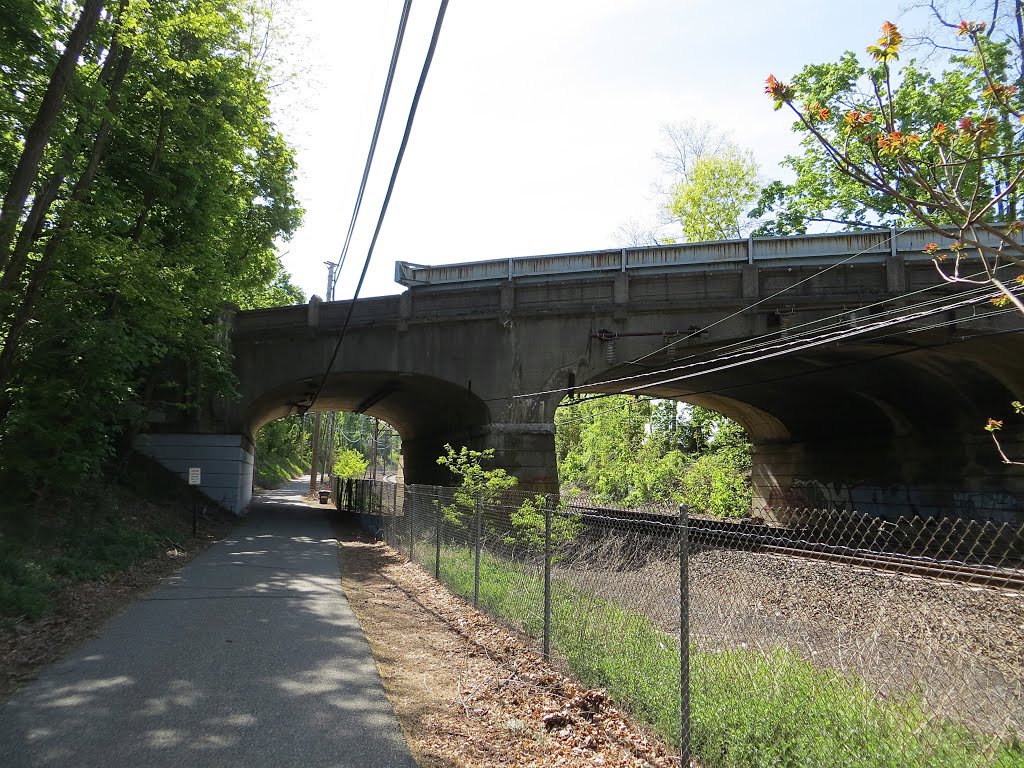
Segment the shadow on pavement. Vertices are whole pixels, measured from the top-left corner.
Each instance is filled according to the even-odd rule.
[[[328,506],[319,510],[304,503],[301,479],[262,497],[252,507],[248,521],[110,623],[98,637],[47,670],[0,709],[0,765],[6,766],[315,766],[414,766],[382,687],[369,647],[343,596]]]

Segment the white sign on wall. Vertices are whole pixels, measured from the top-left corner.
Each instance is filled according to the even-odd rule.
[[[201,468],[194,467],[188,469],[188,485],[201,485]]]

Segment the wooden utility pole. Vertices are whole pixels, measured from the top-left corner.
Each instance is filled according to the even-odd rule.
[[[380,421],[375,416],[374,420],[375,424],[373,444],[371,450],[371,467],[371,480],[376,480],[377,472],[377,467],[378,445]]]
[[[316,412],[314,420],[314,424],[312,436],[312,452],[310,480],[310,490],[311,494],[317,494],[319,487],[318,479],[319,465],[319,448],[321,428],[321,423],[322,413]]]
[[[330,476],[333,472],[335,461],[337,420],[338,413],[333,411],[328,413],[327,424],[325,428],[326,440],[326,449],[321,474]]]

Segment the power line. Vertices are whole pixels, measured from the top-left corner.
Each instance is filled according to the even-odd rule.
[[[893,351],[867,358],[848,361],[797,373],[793,373],[739,384],[687,393],[680,398],[686,398],[706,394],[714,394],[719,392],[793,380],[799,378],[870,363],[916,352],[964,343],[968,339],[953,339],[925,346],[917,346]],[[1007,314],[1019,312],[1015,307],[1011,307],[967,318],[958,318],[907,331],[913,333],[959,324],[964,324]],[[625,404],[625,408],[630,408],[639,403],[666,399],[681,402],[688,402],[688,400],[669,397],[661,398],[625,393],[607,393],[593,396],[577,402],[561,404],[557,407],[572,407],[577,404],[606,397],[627,397],[638,398]],[[619,408],[609,408],[579,417],[556,421],[555,426],[591,419],[601,414],[619,410]],[[978,335],[970,338],[981,338],[1018,332],[1014,330],[1001,330]],[[876,340],[898,335],[904,331],[878,336]]]
[[[788,336],[786,341],[778,342],[778,331],[767,333],[753,339],[745,339],[699,354],[692,355],[683,359],[695,361],[657,370],[593,382],[589,385],[576,385],[577,389],[589,386],[605,386],[688,369],[765,350],[769,350],[792,345],[809,338],[822,338],[825,331],[849,328],[849,310],[832,316],[803,323],[795,328],[808,328],[801,334]],[[895,324],[941,312],[996,295],[990,287],[980,287],[960,291],[955,297],[943,296],[906,306],[896,307],[871,317],[877,318],[902,313],[900,317],[891,320],[886,324]],[[917,309],[964,296],[976,297],[956,305],[944,304],[931,312],[915,315],[907,313]],[[827,337],[823,343],[867,332],[880,326],[878,322],[863,326],[852,333],[844,332]],[[560,388],[513,395],[513,399],[564,392],[566,388]],[[913,293],[921,293],[943,287],[942,283]],[[838,322],[823,326],[820,324],[834,318],[839,318]],[[888,302],[879,302],[862,308],[877,306]],[[724,356],[723,351],[736,350]],[[491,398],[495,400],[504,400],[508,398]]]
[[[928,305],[946,299],[946,295],[925,301],[897,306],[883,312],[875,313],[869,310],[892,303],[894,299],[890,298],[859,306],[852,310],[844,310],[829,316],[814,319],[786,328],[788,338],[796,338],[836,327],[845,327],[849,325],[849,317],[852,313],[868,311],[870,315],[875,318]],[[684,357],[680,362],[711,354],[716,354],[739,347],[755,348],[777,338],[779,331],[770,331],[763,334],[716,347],[713,351],[700,353]],[[898,299],[903,300],[910,297],[947,287],[945,283],[936,283],[925,288],[901,295]],[[962,290],[958,295],[979,294],[986,292],[985,287]],[[664,347],[634,360],[622,364],[631,365],[669,347]],[[985,272],[977,272],[967,278],[984,276]],[[801,329],[806,329],[801,333],[793,335]],[[830,321],[835,321],[828,325],[821,325]],[[736,317],[737,312],[729,317]]]
[[[842,318],[837,322],[826,325],[819,324],[832,318],[811,321],[795,327],[808,329],[799,334],[791,334],[792,328],[788,329],[785,341],[778,341],[778,332],[768,333],[750,340],[745,340],[722,346],[703,354],[689,356],[686,360],[710,356],[710,360],[726,360],[764,350],[776,349],[780,347],[791,346],[805,339],[824,337],[825,333],[837,329],[849,329],[850,319],[843,317],[850,314],[845,312],[838,316]],[[906,306],[895,307],[885,312],[870,315],[877,325],[881,318],[911,311],[949,300],[949,297],[943,296]],[[604,380],[598,383],[603,384],[635,380],[644,376],[662,374],[694,367],[703,364],[698,361],[650,371],[620,378]],[[992,296],[991,288],[975,288],[959,292],[958,296],[974,296],[980,298],[984,295]],[[944,306],[935,311],[945,311],[948,307]],[[721,353],[733,350],[730,355]],[[896,318],[897,323],[903,318]]]
[[[786,287],[769,296],[752,303],[733,313],[716,321],[711,325],[689,334],[681,339],[675,340],[661,348],[633,360],[629,364],[634,364],[691,338],[696,335],[738,316],[791,290],[822,275],[831,270],[839,267],[867,253],[875,250],[880,246],[892,242],[899,235],[909,230],[905,229],[900,232],[890,232],[889,236],[877,244],[853,254],[845,259],[830,265],[809,276]]]
[[[686,379],[718,372],[740,366],[760,362],[767,359],[820,346],[906,322],[978,303],[977,297],[972,299],[955,304],[943,306],[938,309],[914,314],[879,323],[871,324],[843,333],[828,334],[802,346],[792,349],[770,352],[748,360],[742,360],[695,372],[625,388],[622,393],[629,393],[677,382]],[[633,380],[650,377],[656,373],[648,373],[626,378]],[[991,291],[988,298],[993,298],[1002,294],[998,291]],[[707,364],[714,365],[718,360],[712,359]]]
[[[681,338],[632,360],[623,363],[623,365],[632,365],[690,339],[712,328],[740,315],[793,289],[820,276],[825,273],[869,252],[876,250],[879,245],[883,245],[892,241],[895,235],[891,234],[880,243],[855,253],[850,256],[782,289],[767,297],[746,305],[733,313],[717,320],[710,325],[693,332]],[[563,390],[558,389],[513,395],[513,399],[548,394],[553,394]],[[748,339],[743,343],[749,343]]]
[[[330,360],[326,367],[317,390],[305,411],[311,409],[322,392],[328,375],[336,361],[353,314],[373,253],[393,192],[398,174],[406,149],[420,99],[436,48],[449,0],[441,0],[430,43],[425,58],[407,119],[404,133],[375,229],[352,300],[349,305],[346,317]]]
[[[637,391],[719,371],[756,362],[790,352],[799,351],[826,343],[836,342],[848,337],[896,325],[911,320],[929,316],[975,303],[983,297],[977,297],[951,305],[945,305],[937,309],[908,316],[901,317],[881,323],[877,323],[854,331],[840,334],[830,334],[816,339],[814,343],[805,345],[796,349],[785,350],[747,360],[743,360],[714,368],[648,383],[622,390],[622,394],[636,394]],[[970,318],[958,318],[909,331],[918,332],[941,327],[952,324],[969,322],[1001,315],[1015,310],[1011,308],[983,314]],[[696,367],[700,365],[712,365],[723,360],[741,356],[743,352],[735,355],[714,357],[702,363],[696,363],[672,370]],[[718,388],[695,393],[689,393],[687,395],[704,394],[749,386],[755,383],[749,382],[745,384]],[[659,372],[652,371],[647,373],[623,378],[628,381],[665,374],[665,371]],[[805,373],[786,375],[758,383],[768,383],[776,381],[784,381],[804,375]],[[854,361],[812,371],[812,373],[846,366],[866,361]],[[895,353],[889,353],[872,360],[921,349],[919,346],[909,350],[901,350]],[[991,289],[981,289],[990,298],[1001,294]],[[596,382],[595,386],[624,380],[617,379],[604,382]],[[894,333],[876,337],[876,339],[887,338],[898,333]],[[978,294],[979,290],[973,289],[962,293]],[[922,302],[922,306],[935,302]],[[933,347],[955,342],[946,342]],[[755,349],[745,354],[761,350]]]
[[[339,258],[329,277],[329,284],[326,300],[333,300],[336,283],[347,256],[372,164],[397,66],[411,7],[412,0],[405,0],[382,96],[368,153],[346,236]]]
[[[874,303],[860,306],[853,310],[846,310],[824,318],[815,319],[787,329],[787,337],[791,342],[834,328],[849,328],[851,313],[867,310],[893,302],[895,299],[885,299]],[[778,344],[770,343],[778,337],[778,331],[772,331],[750,339],[745,339],[721,346],[709,351],[688,356],[683,361],[709,356],[713,359],[728,359],[720,354],[725,351],[740,348],[738,354],[759,349],[778,348]],[[587,386],[607,385],[694,367],[700,362],[673,366],[666,369],[612,379],[606,379]],[[921,302],[894,307],[884,312],[871,314],[873,318],[904,312],[948,300],[948,295]],[[992,297],[992,286],[983,285],[959,291],[955,297],[974,295],[979,297],[983,294]],[[566,390],[562,388],[512,395],[513,399],[558,393]],[[944,283],[936,283],[925,288],[902,295],[900,299],[947,287]],[[621,365],[631,365],[671,346],[671,344]],[[711,327],[738,315],[757,304],[755,303],[715,322]],[[964,278],[984,277],[987,273],[980,271]],[[802,328],[808,329],[801,334],[793,335],[793,331]],[[673,343],[674,344],[696,335],[692,334]],[[801,283],[822,274],[818,272]],[[821,325],[831,320],[837,320],[830,325]],[[936,311],[945,311],[949,307],[943,307]],[[496,401],[508,398],[490,398]],[[777,296],[789,288],[772,295]],[[867,252],[862,250],[857,256]],[[800,284],[795,282],[790,288]]]
[[[712,394],[766,384],[782,382],[856,366],[913,353],[948,346],[953,346],[964,343],[970,339],[962,338],[949,340],[925,346],[917,346],[896,350],[869,358],[854,360],[796,373],[791,373],[764,379],[686,393],[685,398],[707,394]],[[1005,335],[1011,333],[1019,333],[1019,329],[988,332],[971,337],[971,339]],[[990,315],[982,315],[971,318],[947,321],[936,326],[970,322]],[[1014,308],[990,314],[1000,314],[1018,311]]]

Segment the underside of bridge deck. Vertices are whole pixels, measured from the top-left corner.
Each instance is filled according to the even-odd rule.
[[[754,468],[755,512],[771,516],[771,507],[824,507],[928,515],[971,507],[975,516],[1015,519],[1024,511],[1024,474],[1002,462],[984,426],[989,417],[1007,412],[1024,379],[1024,350],[1019,334],[997,333],[969,336],[946,333],[916,333],[869,341],[827,346],[727,368],[722,364],[685,369],[686,362],[651,362],[648,372],[629,365],[604,372],[595,387],[612,393],[651,383],[634,393],[687,401],[723,412],[746,427],[755,445]],[[692,375],[709,367],[721,369]]]

